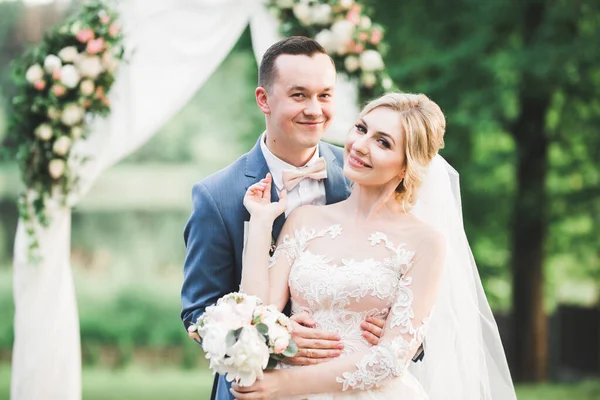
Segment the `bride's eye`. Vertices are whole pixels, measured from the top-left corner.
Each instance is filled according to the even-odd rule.
[[[356,123],[355,126],[356,130],[362,133],[367,133],[367,129],[364,125]]]
[[[389,142],[386,139],[380,138],[377,141],[378,143],[384,147],[389,149],[391,146]]]

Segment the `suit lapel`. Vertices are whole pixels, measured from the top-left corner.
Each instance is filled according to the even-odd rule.
[[[321,142],[319,146],[320,155],[325,158],[327,165],[327,179],[324,181],[326,193],[326,204],[333,204],[344,200],[348,197],[350,193],[348,185],[342,169],[336,156],[325,143]]]
[[[265,177],[269,170],[260,145],[261,135],[252,150],[248,153],[245,174],[247,180],[245,189]],[[274,221],[272,235],[275,240],[278,237],[286,218],[284,213]],[[272,201],[278,201],[279,197],[275,185],[272,185],[271,190],[271,197]]]
[[[345,200],[350,194],[349,188],[339,161],[327,144],[320,142],[319,148],[320,155],[325,158],[327,165],[327,179],[324,180],[326,195],[326,204],[333,204]],[[247,181],[245,187],[247,188],[261,179],[269,172],[269,169],[260,146],[261,136],[253,148],[248,154],[245,174]],[[277,239],[284,224],[286,219],[285,214],[281,214],[274,222],[273,227],[273,238]],[[275,185],[272,185],[271,192],[271,197],[272,201],[278,201],[279,197]]]

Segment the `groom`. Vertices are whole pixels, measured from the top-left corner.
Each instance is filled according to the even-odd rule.
[[[343,174],[343,151],[339,148],[321,141],[334,115],[336,71],[332,60],[315,40],[303,37],[290,37],[274,44],[265,53],[259,68],[259,86],[255,92],[257,104],[266,117],[266,130],[251,151],[226,168],[194,184],[192,213],[185,227],[186,258],[184,268],[184,279],[181,293],[182,307],[181,317],[186,328],[221,297],[230,292],[238,291],[241,278],[245,220],[249,221],[249,215],[242,203],[247,188],[271,173],[273,178],[272,199],[278,200],[278,192],[286,188],[288,192],[287,210],[274,222],[272,238],[276,239],[289,213],[298,206],[309,204],[325,205],[341,201],[349,197],[350,187]],[[301,349],[291,362],[298,365],[316,364],[340,355],[343,346],[336,334],[311,328],[312,320],[306,315],[294,316],[294,339]],[[364,337],[375,345],[382,333],[383,321],[363,321]],[[211,398],[220,400],[231,399],[230,386],[223,377],[217,377]],[[287,180],[288,176],[309,171],[306,177]]]

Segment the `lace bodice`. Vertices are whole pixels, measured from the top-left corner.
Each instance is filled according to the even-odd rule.
[[[377,232],[344,236],[343,226],[336,224],[320,230],[301,227],[283,235],[271,259],[270,267],[288,268],[288,283],[293,313],[306,312],[311,315],[320,329],[339,333],[344,344],[344,352],[353,362],[334,379],[343,385],[343,391],[351,388],[365,390],[378,387],[392,377],[401,377],[412,356],[422,341],[433,306],[432,292],[435,293],[435,281],[431,291],[420,278],[417,287],[413,284],[413,272],[427,257],[419,257],[414,249],[419,248],[424,252],[432,243],[415,238],[396,244],[384,233]],[[368,315],[387,319],[384,335],[379,345],[372,347],[362,336],[360,324]],[[431,248],[434,253],[438,250]]]

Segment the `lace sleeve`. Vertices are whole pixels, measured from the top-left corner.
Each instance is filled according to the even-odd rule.
[[[435,301],[438,286],[442,273],[444,243],[441,236],[434,235],[427,239],[417,252],[413,261],[408,267],[407,271],[399,279],[399,286],[396,299],[394,303],[379,345],[373,347],[367,352],[362,354],[360,358],[354,365],[353,370],[342,372],[341,377],[337,376],[335,381],[342,384],[342,390],[354,389],[367,390],[379,386],[392,377],[402,377],[412,357],[422,342],[428,325]]]
[[[295,259],[297,258],[299,250],[298,247],[298,243],[295,236],[293,239],[289,234],[285,234],[280,242],[276,247],[270,259],[268,268],[270,269],[276,265],[280,256],[284,255],[287,262],[287,266],[291,267]]]

